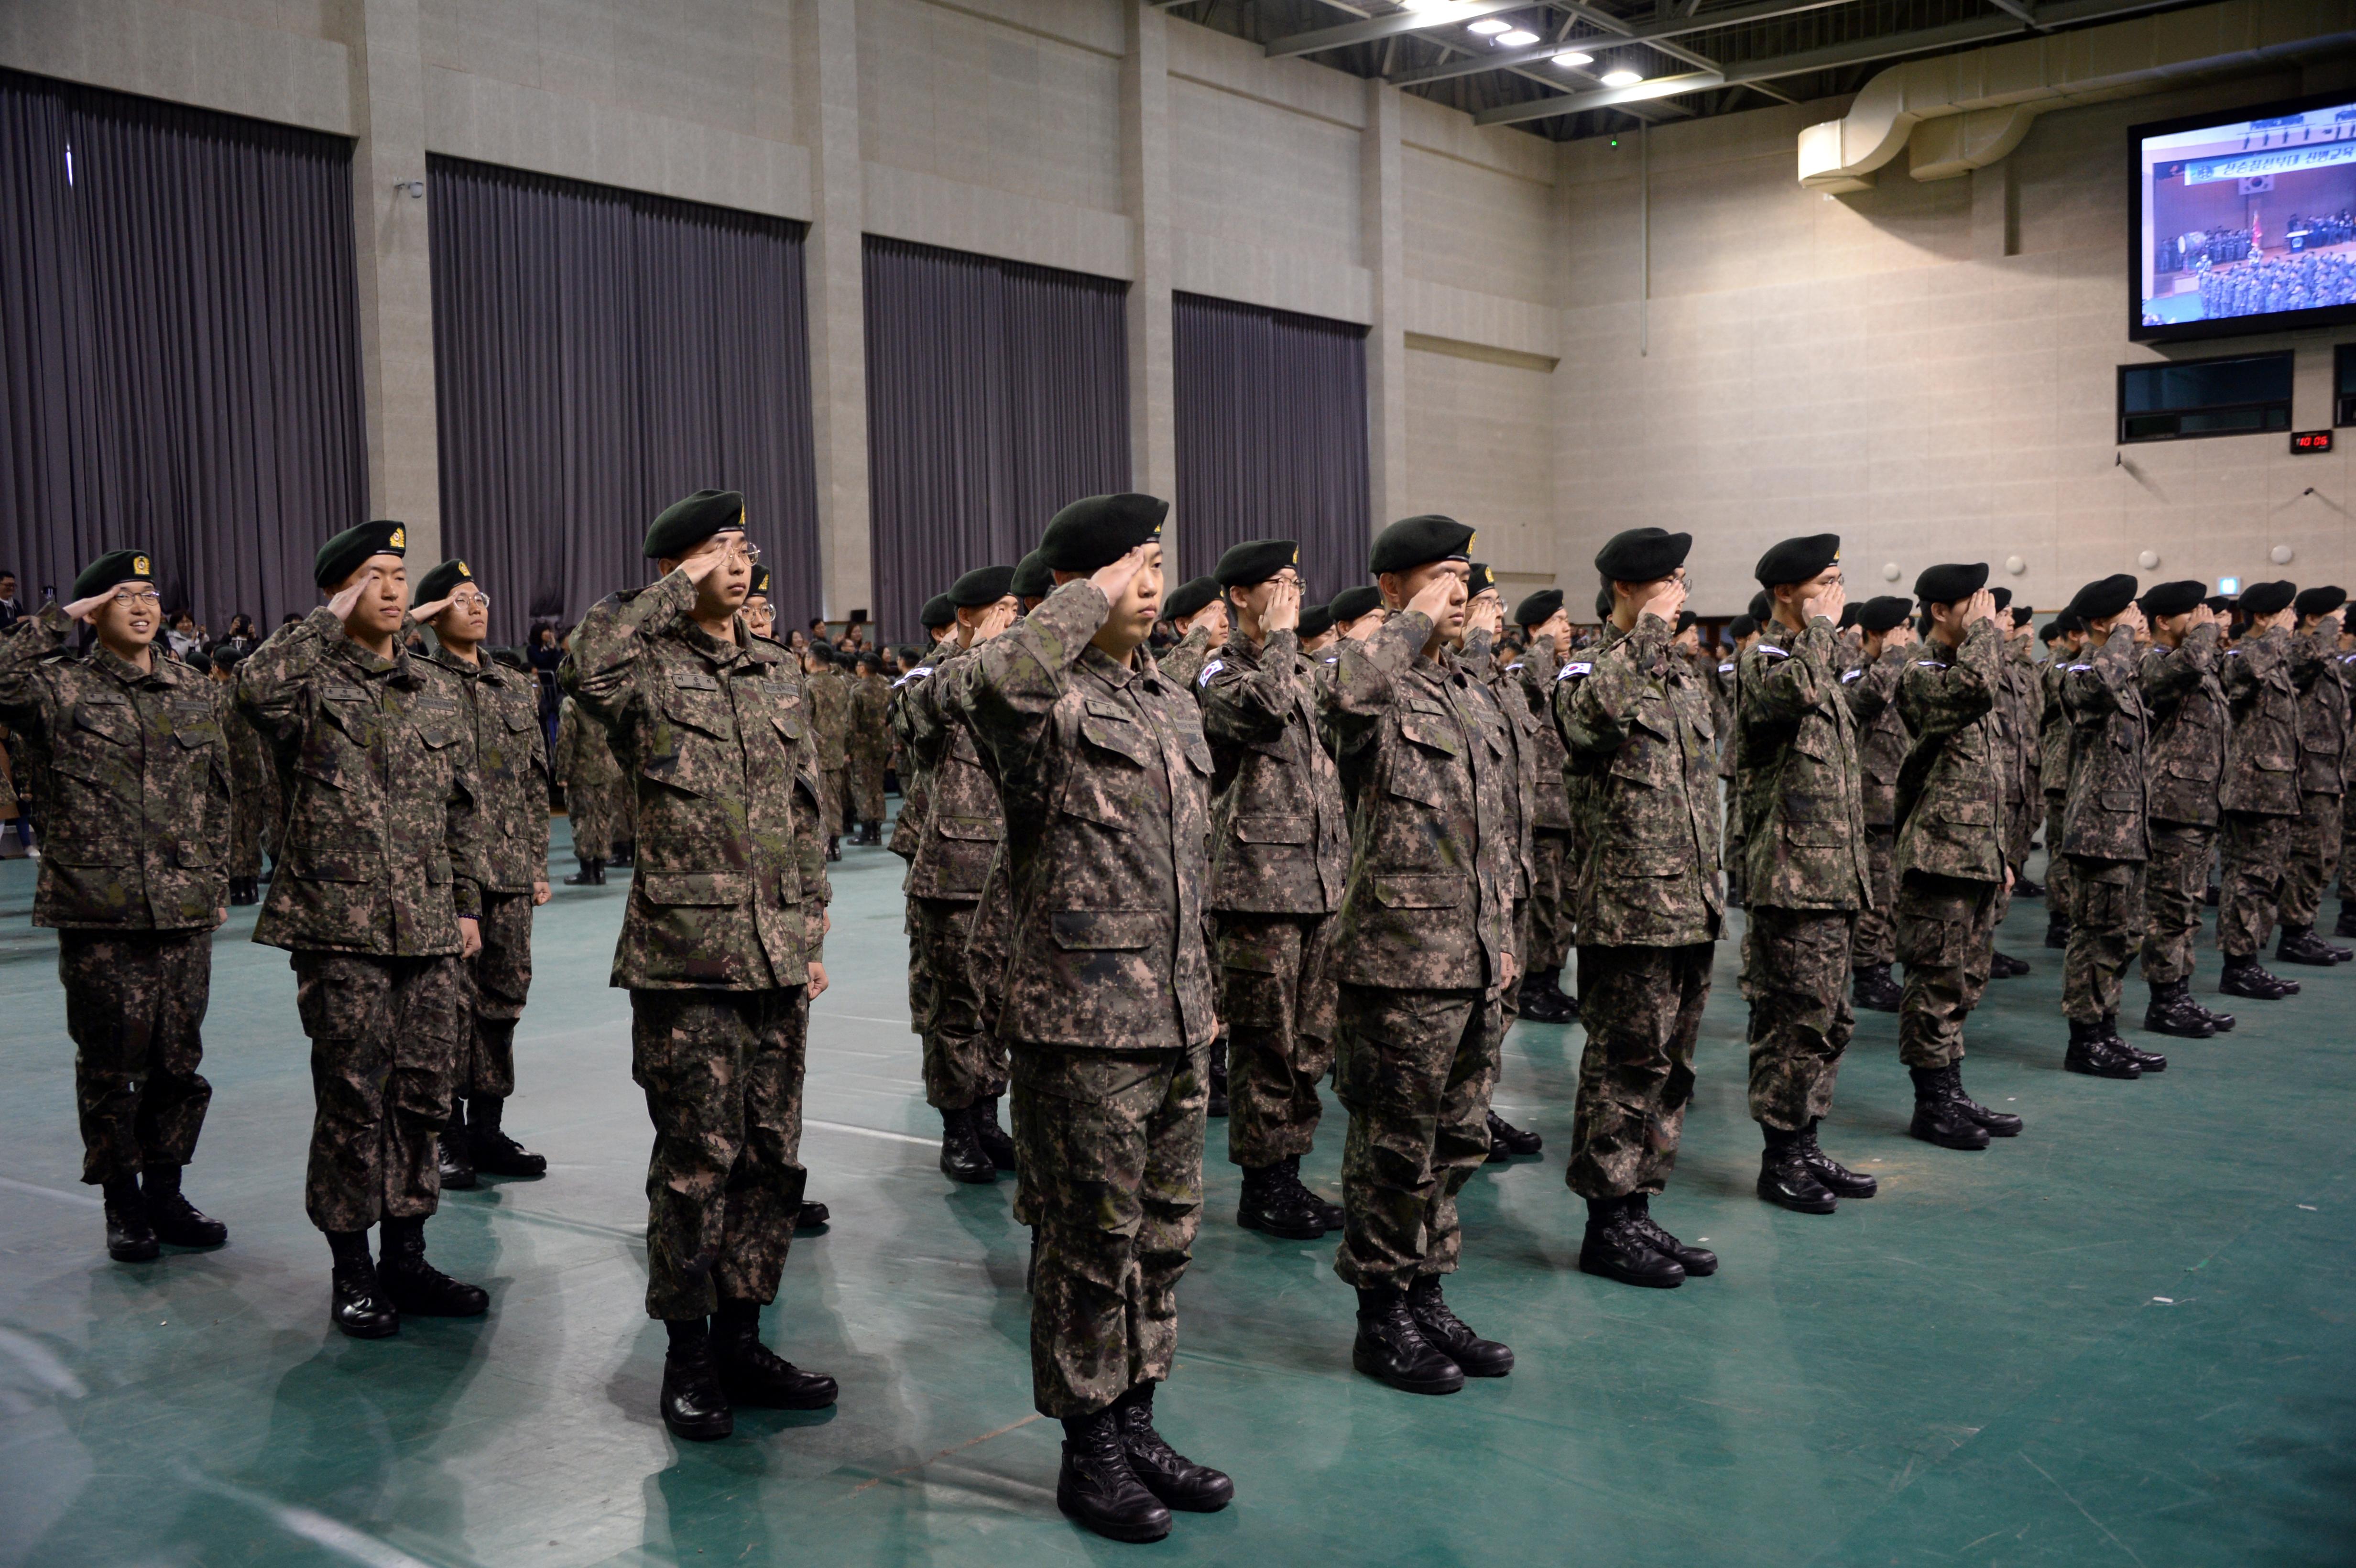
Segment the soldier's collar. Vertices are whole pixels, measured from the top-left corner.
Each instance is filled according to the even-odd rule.
[[[744,642],[723,642],[691,619],[683,617],[678,624],[676,634],[681,641],[716,667],[724,667],[749,654],[748,645]]]
[[[494,661],[486,654],[478,653],[477,663],[469,664],[438,645],[426,660],[438,667],[465,678],[485,681],[494,685],[500,683]]]
[[[102,644],[93,644],[90,657],[91,666],[120,683],[128,686],[169,685],[173,682],[164,667],[169,661],[161,650],[151,646],[151,670],[144,673],[134,665],[114,654]]]
[[[409,653],[405,645],[396,639],[394,656],[390,659],[381,657],[347,634],[334,651],[365,677],[381,677],[389,675],[396,678],[414,678],[409,664]]]
[[[1116,688],[1125,688],[1134,679],[1148,673],[1160,675],[1159,665],[1150,649],[1142,645],[1138,648],[1136,667],[1124,667],[1091,641],[1084,649],[1078,662]]]

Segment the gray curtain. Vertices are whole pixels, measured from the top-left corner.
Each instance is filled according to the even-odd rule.
[[[1183,569],[1189,576],[1207,574],[1227,547],[1254,539],[1296,538],[1307,602],[1321,602],[1343,587],[1363,581],[1372,536],[1364,326],[1183,293],[1173,294],[1175,440],[1178,477],[1173,518]]]
[[[744,492],[749,532],[770,567],[780,626],[797,625],[821,608],[803,254],[803,224],[435,155],[428,161],[437,406],[444,549],[467,562],[492,598],[495,638],[523,642],[531,622],[571,622],[604,595],[648,581],[640,545],[650,518],[671,501],[703,486]]]
[[[874,610],[887,637],[916,641],[919,607],[963,571],[983,564],[1012,564],[1036,544],[1049,517],[1072,498],[1127,489],[1130,475],[1124,283],[869,236],[863,265]]]
[[[140,544],[155,550],[166,607],[190,609],[217,635],[238,611],[269,623],[316,603],[310,562],[321,540],[366,516],[366,464],[352,236],[349,142],[327,135],[0,70],[0,567],[16,571],[28,608],[51,587],[63,598],[82,564],[105,550]]]

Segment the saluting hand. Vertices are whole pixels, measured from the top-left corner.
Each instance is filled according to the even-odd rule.
[[[1364,642],[1370,640],[1388,618],[1387,611],[1378,608],[1356,620],[1343,635],[1344,639]]]
[[[1020,614],[1019,608],[1002,598],[986,609],[975,628],[973,641],[979,643],[990,640],[1008,630]]]
[[[1301,591],[1299,581],[1280,580],[1275,586],[1267,613],[1262,621],[1263,630],[1269,633],[1298,630]]]
[[[410,619],[420,624],[429,624],[449,607],[453,596],[445,596],[438,600],[412,605],[408,613]]]
[[[1118,604],[1125,595],[1135,578],[1142,571],[1146,559],[1146,547],[1138,545],[1113,561],[1091,573],[1090,581],[1111,603]]]
[[[1467,630],[1486,633],[1494,637],[1502,627],[1504,613],[1502,603],[1495,599],[1483,598],[1470,604],[1467,611]]]
[[[1663,589],[1645,601],[1641,608],[1641,613],[1653,614],[1674,627],[1678,615],[1682,613],[1687,598],[1687,585],[1681,575],[1665,580]]]
[[[1821,616],[1837,623],[1846,603],[1845,581],[1836,581],[1828,585],[1819,593],[1804,601],[1802,607],[1804,623]],[[1989,600],[1992,613],[1992,595]]]
[[[63,607],[63,612],[70,620],[94,624],[94,618],[98,611],[112,599],[114,591],[111,588],[102,592],[70,603]]]
[[[362,594],[376,583],[378,570],[372,567],[365,570],[352,581],[331,597],[327,607],[339,620],[348,621],[352,615]]]
[[[1917,640],[1913,622],[1910,619],[1891,628],[1883,637],[1884,651],[1893,647],[1902,648],[1913,645]]]
[[[1972,594],[1966,604],[1963,621],[1966,628],[1984,621],[1993,623],[1997,613],[1992,591],[1984,587]]]
[[[2113,625],[2113,633],[2126,632],[2133,639],[2147,631],[2147,624],[2139,605],[2131,602],[2115,619]]]
[[[1453,592],[1462,585],[1463,580],[1447,572],[1439,572],[1408,601],[1407,611],[1421,613],[1437,624],[1444,616]]]

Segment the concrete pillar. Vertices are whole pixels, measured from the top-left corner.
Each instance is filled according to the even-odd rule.
[[[442,560],[429,236],[429,200],[411,191],[425,180],[423,79],[417,0],[358,0],[347,9],[352,124],[357,136],[353,171],[355,247],[371,516],[398,517],[409,525],[408,558],[422,567]],[[321,519],[327,532],[362,519]]]
[[[853,608],[873,608],[864,352],[862,256],[863,198],[855,0],[803,0],[796,8],[796,101],[799,139],[809,151],[813,219],[806,242],[807,304],[824,612],[839,618]]]
[[[1972,204],[1970,218],[1973,257],[1976,261],[1997,260],[2019,254],[2018,193],[2010,156],[1987,165],[1973,169],[1970,174]]]
[[[1362,257],[1372,279],[1372,321],[1366,345],[1371,516],[1376,530],[1406,511],[1408,489],[1406,352],[1405,343],[1406,284],[1401,187],[1401,91],[1376,78],[1365,82],[1366,117],[1361,142]]]
[[[1176,490],[1172,293],[1170,126],[1165,13],[1142,4],[1132,4],[1122,74],[1122,132],[1126,206],[1133,225],[1134,275],[1128,297],[1128,339],[1133,488],[1160,496],[1173,497]],[[1165,572],[1177,573],[1185,534],[1183,511],[1178,511],[1165,548]]]

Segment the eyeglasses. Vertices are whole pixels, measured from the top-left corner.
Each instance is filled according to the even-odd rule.
[[[160,593],[152,588],[144,590],[117,590],[112,595],[112,602],[116,604],[127,607],[139,606],[155,606],[160,603]]]
[[[750,563],[757,563],[761,559],[762,553],[759,546],[740,539],[724,547],[728,552]]]
[[[491,602],[488,595],[479,591],[470,591],[453,594],[450,602],[453,606],[467,608],[481,607],[487,609]]]

